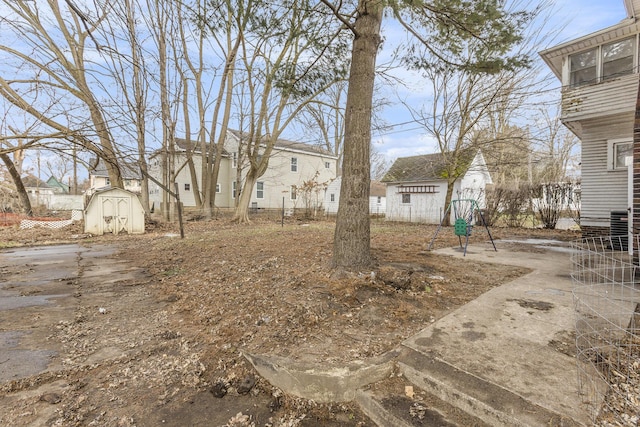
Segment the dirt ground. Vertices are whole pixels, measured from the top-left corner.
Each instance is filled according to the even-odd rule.
[[[311,364],[330,367],[383,354],[425,326],[494,287],[526,273],[525,269],[449,258],[426,250],[437,227],[373,221],[371,245],[375,263],[372,269],[336,278],[330,268],[334,223],[327,221],[278,220],[258,217],[251,225],[236,225],[222,219],[186,223],[186,237],[180,240],[176,226],[155,224],[142,236],[84,236],[80,223],[63,230],[0,228],[0,247],[71,242],[84,245],[106,244],[117,248],[116,257],[140,269],[137,279],[105,284],[96,289],[82,289],[82,283],[74,283],[78,303],[71,321],[52,321],[48,341],[59,344],[59,364],[40,375],[0,384],[0,425],[109,426],[372,426],[371,422],[352,404],[323,404],[286,395],[257,376],[241,353],[276,355]],[[579,236],[571,231],[490,228],[494,239],[537,238],[571,240]],[[442,230],[435,241],[435,249],[459,244],[451,228]],[[499,250],[533,250],[531,245],[501,243]],[[476,228],[470,242],[489,240],[486,231]]]

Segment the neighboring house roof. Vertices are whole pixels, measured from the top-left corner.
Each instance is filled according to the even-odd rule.
[[[381,182],[412,182],[437,181],[446,179],[446,173],[447,165],[445,156],[441,153],[430,154],[399,158],[395,161],[383,178]],[[468,151],[464,156],[464,172],[466,172],[471,165],[474,156]]]
[[[52,176],[47,180],[47,184],[51,187],[57,190],[62,193],[69,193],[70,187],[66,184],[63,183],[59,181],[53,176]]]
[[[196,141],[193,141],[182,138],[175,138],[175,144],[178,149],[182,151],[191,151],[194,153],[201,153],[200,146]],[[209,151],[211,144],[207,143],[205,145],[205,149]],[[227,155],[229,154],[227,150],[223,149],[223,155]],[[215,148],[215,143],[214,146]]]
[[[47,183],[32,175],[28,175],[22,178],[22,182],[25,188],[50,188],[50,187]]]
[[[275,144],[275,148],[286,150],[301,151],[313,154],[317,154],[325,156],[336,157],[333,153],[329,151],[318,146],[279,138]],[[235,136],[238,139],[246,139],[250,137],[248,133],[235,130],[229,130],[228,132]],[[263,136],[263,141],[265,138]]]
[[[386,185],[383,183],[379,181],[373,181],[372,179],[370,186],[370,196],[373,197],[386,197]]]
[[[119,163],[120,169],[121,174],[123,179],[132,179],[141,180],[141,174],[138,166],[134,163]],[[108,172],[105,164],[102,159],[99,159],[96,165],[90,170],[90,174],[99,177],[109,177]],[[95,163],[95,159],[92,162],[93,165]]]

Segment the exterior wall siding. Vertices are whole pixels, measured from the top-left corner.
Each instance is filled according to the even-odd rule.
[[[369,199],[369,211],[370,215],[386,215],[386,196],[380,196],[380,201],[378,201],[378,196],[371,196]]]
[[[638,87],[639,74],[632,74],[615,79],[600,83],[565,89],[562,94],[562,102],[563,120],[566,122],[581,120],[586,120],[594,118],[601,117],[604,111],[609,115],[616,115],[635,111],[635,107],[636,95]]]
[[[326,189],[324,197],[324,209],[325,213],[332,215],[338,214],[337,213],[339,205],[341,179],[338,178],[331,181],[331,182]],[[372,215],[385,215],[386,211],[386,196],[381,196],[378,203],[378,196],[370,196],[369,201],[369,213]],[[330,199],[333,194],[333,201]]]
[[[326,188],[335,177],[337,159],[333,156],[307,152],[300,150],[290,150],[276,147],[271,154],[267,171],[257,181],[263,183],[262,197],[258,198],[257,189],[257,183],[251,190],[251,196],[250,207],[255,207],[261,209],[282,209],[284,197],[284,209],[305,208],[322,209]],[[236,179],[236,169],[232,163],[232,155],[230,154],[222,158],[218,180],[220,191],[216,195],[215,205],[219,208],[234,208],[235,200],[233,196],[233,184]],[[188,167],[182,167],[176,177],[181,201],[184,206],[191,207],[195,206],[195,187],[191,181],[191,177]],[[309,193],[309,197],[303,197],[301,190],[297,190],[297,199],[291,199],[291,187],[303,188],[305,182],[316,182],[317,187]],[[159,207],[162,200],[162,192],[156,184],[150,183],[150,201]],[[202,168],[201,158],[199,154],[194,156],[194,161],[199,191],[202,192],[201,176]],[[161,175],[161,169],[159,156],[150,166],[150,173],[158,179]],[[226,148],[229,153],[237,152],[237,141],[231,137],[227,142]],[[176,168],[180,168],[184,163],[187,157],[182,153],[175,155],[176,161]],[[291,171],[291,157],[297,158],[297,171]]]
[[[257,180],[264,183],[263,198],[257,198],[257,187],[252,188],[251,202],[255,207],[271,209],[282,208],[284,199],[284,209],[291,209],[299,208],[322,209],[326,189],[335,177],[336,165],[336,160],[330,156],[312,155],[299,151],[281,150],[275,148],[269,160],[269,166],[265,174]],[[302,191],[305,183],[313,183],[315,188],[311,189],[305,198]],[[291,171],[291,158],[297,158],[297,171]],[[296,200],[291,198],[291,186],[297,186]],[[325,167],[325,162],[329,163],[329,168]]]
[[[616,210],[626,210],[628,206],[627,170],[607,171],[607,139],[632,138],[633,126],[633,113],[616,115],[582,122],[582,194],[581,227],[610,227],[610,212]]]
[[[402,193],[398,193],[398,187],[403,184],[387,184],[386,198],[387,202],[386,219],[392,221],[416,222],[420,223],[437,224],[441,222],[445,209],[446,185],[446,181],[439,181],[437,182],[411,183],[411,185],[428,185],[435,186],[435,193],[411,193],[411,203],[402,203]]]

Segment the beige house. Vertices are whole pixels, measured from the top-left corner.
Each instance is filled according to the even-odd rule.
[[[268,170],[258,180],[252,191],[250,206],[255,209],[282,209],[284,204],[285,209],[321,207],[326,186],[336,176],[337,164],[337,157],[326,151],[311,145],[279,138],[270,157]],[[238,164],[238,155],[243,135],[240,131],[229,130],[225,144],[216,190],[216,206],[220,208],[233,208],[238,187],[236,176],[239,168],[242,178],[246,173],[247,163]],[[180,194],[180,199],[184,206],[195,206],[194,187],[189,168],[185,166],[190,142],[183,140],[176,140],[174,157],[175,168],[178,172],[176,178]],[[192,149],[197,185],[201,192],[202,160],[200,149]],[[150,172],[157,180],[161,175],[160,155],[156,154],[150,160]],[[162,193],[157,185],[150,182],[150,201],[158,207],[162,200]],[[305,184],[311,182],[318,184],[311,194],[304,192]]]
[[[93,160],[89,173],[89,189],[85,192],[86,197],[89,197],[98,190],[112,188],[107,169],[102,159],[98,160]],[[141,194],[141,174],[136,164],[120,164],[120,171],[122,175],[125,190],[138,194]]]
[[[562,84],[562,105],[561,120],[582,140],[581,167],[581,227],[584,235],[610,235],[612,226],[618,228],[620,219],[624,218],[624,228],[631,228],[631,215],[623,215],[631,210],[633,197],[633,169],[629,160],[632,153],[634,118],[639,81],[638,67],[639,63],[640,25],[637,16],[640,11],[640,0],[623,0],[627,15],[619,24],[559,45],[541,52],[541,56]]]

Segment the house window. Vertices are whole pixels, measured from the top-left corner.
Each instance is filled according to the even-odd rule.
[[[570,86],[574,87],[615,78],[624,75],[633,73],[636,60],[636,37],[624,39],[609,43],[575,54],[569,56],[569,82]]]
[[[298,166],[297,159],[296,157],[292,157],[291,160],[291,172],[297,172],[298,170]]]
[[[331,193],[333,194],[330,194],[330,200],[331,202],[335,202],[335,194]]]
[[[290,188],[290,200],[296,200],[297,198],[297,187],[294,185],[293,184]]]
[[[190,183],[185,183],[184,186],[184,190],[187,191],[191,191],[190,188]]]
[[[381,196],[378,196],[377,199],[377,204],[381,204]]]
[[[633,143],[628,139],[620,139],[618,140],[612,140],[608,141],[608,151],[607,155],[608,159],[607,164],[608,165],[607,170],[617,170],[626,169],[626,156],[633,156]]]
[[[402,203],[405,204],[410,204],[411,202],[411,194],[409,193],[403,193],[402,196]]]
[[[331,167],[331,163],[329,162],[325,162],[325,167],[326,169],[330,169]]]
[[[237,168],[238,164],[238,153],[236,152],[234,152],[232,156],[232,168]]]
[[[614,78],[623,75],[633,73],[634,64],[635,38],[630,38],[606,44],[602,46],[602,79],[604,80]]]
[[[217,183],[216,186],[216,193],[221,193],[221,187],[219,183]]]
[[[264,197],[264,183],[262,182],[257,182],[257,185],[256,198],[261,199],[265,198]]]
[[[590,83],[595,83],[597,79],[597,59],[598,47],[587,51],[572,55],[569,56],[570,68],[570,86],[578,86]]]
[[[232,198],[236,198],[237,183],[238,182],[234,181],[232,183]]]
[[[105,185],[108,185],[106,186],[110,185],[110,178],[106,177],[108,178],[105,178]]]

